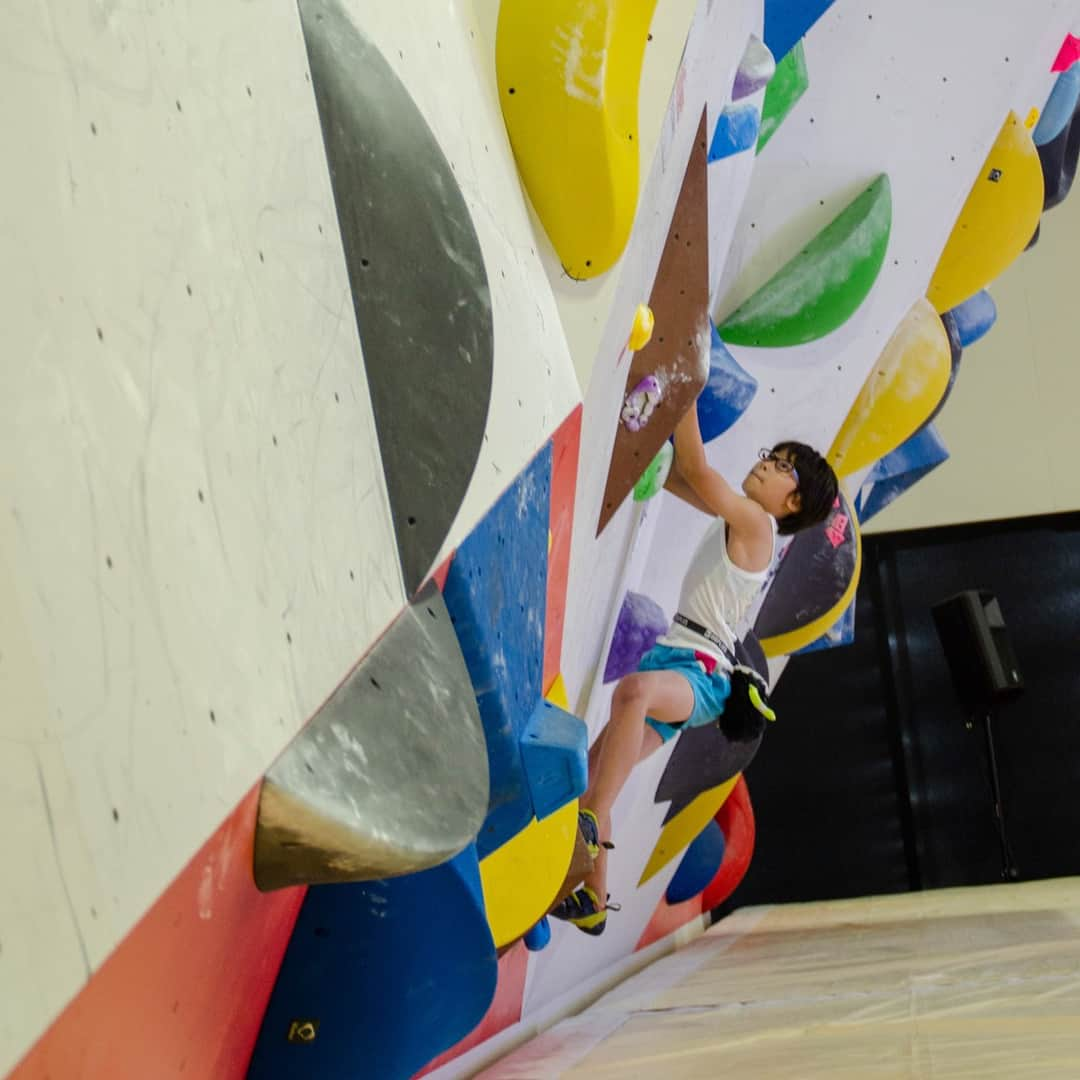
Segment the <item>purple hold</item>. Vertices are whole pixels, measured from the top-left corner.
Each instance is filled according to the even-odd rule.
[[[625,595],[617,621],[604,673],[604,684],[615,681],[636,670],[643,655],[652,648],[658,638],[668,630],[669,622],[660,606],[648,596],[629,591]]]
[[[772,53],[764,43],[755,36],[751,35],[737,71],[732,90],[732,102],[737,101],[753,94],[768,84],[775,72],[776,64]]]

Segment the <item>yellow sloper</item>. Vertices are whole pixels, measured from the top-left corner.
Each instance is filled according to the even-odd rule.
[[[869,374],[826,456],[839,476],[848,476],[874,463],[901,445],[925,423],[942,399],[948,387],[952,362],[948,336],[940,317],[926,299],[919,299],[900,322]]]
[[[795,630],[759,640],[759,644],[766,657],[777,657],[789,655],[809,645],[828,632],[836,623],[854,600],[861,573],[861,529],[851,501],[843,490],[841,496],[848,513],[855,543],[855,561],[852,575],[844,592],[832,607],[815,620]]]
[[[574,799],[542,821],[532,820],[528,826],[480,862],[481,881],[488,921],[497,948],[516,940],[541,919],[552,903],[569,870],[577,831],[578,800]],[[546,695],[547,700],[569,711],[569,705],[563,679],[559,674]]]
[[[663,826],[660,835],[638,883],[638,888],[643,885],[688,847],[720,809],[737,783],[740,773],[718,786],[705,791]]]
[[[520,175],[537,214],[566,272],[581,281],[601,275],[618,260],[628,239],[636,211],[639,187],[638,102],[644,52],[657,0],[501,0],[496,33],[496,65],[500,104]]]
[[[1038,154],[1031,133],[1014,112],[1010,112],[970,192],[944,248],[926,294],[938,312],[945,312],[965,301],[993,280],[1025,250],[1039,222],[1044,202],[1044,178]]]

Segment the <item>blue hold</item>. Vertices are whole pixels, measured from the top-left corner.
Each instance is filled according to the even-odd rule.
[[[801,649],[796,651],[796,655],[810,653],[851,644],[854,640],[855,624],[855,602],[852,601],[838,620],[825,634]],[[860,520],[865,520],[861,513]]]
[[[757,391],[757,380],[740,366],[719,336],[714,324],[711,336],[710,369],[708,380],[697,401],[698,417],[703,441],[708,442],[730,429],[751,403]]]
[[[549,919],[545,915],[538,923],[525,933],[523,938],[526,948],[532,952],[538,952],[544,949],[550,942],[552,934]]]
[[[996,304],[985,288],[951,310],[961,347],[965,348],[979,340],[992,328],[997,318]]]
[[[832,5],[833,0],[765,0],[764,13],[764,41],[778,64],[797,43]]]
[[[876,464],[867,476],[860,491],[858,509],[860,520],[865,522],[884,509],[931,471],[948,459],[949,453],[935,427],[930,423]]]
[[[867,482],[876,482],[895,478],[921,468],[936,467],[949,458],[948,451],[935,427],[931,426],[922,429],[876,463],[867,477]]]
[[[1080,64],[1075,63],[1059,75],[1043,110],[1039,121],[1033,133],[1033,140],[1036,146],[1042,146],[1054,140],[1071,120],[1080,98]]]
[[[728,106],[723,110],[718,119],[708,154],[708,162],[711,163],[748,150],[756,146],[760,128],[760,115],[758,107],[752,104],[737,106]]]
[[[585,792],[588,780],[587,753],[588,749],[587,727],[581,720],[546,700],[540,700],[521,740],[521,754],[536,818],[540,821]]]
[[[308,890],[269,1002],[248,1072],[248,1080],[292,1080],[296,1077],[347,1080],[362,1076],[405,1080],[470,1032],[483,1017],[495,993],[498,972],[496,951],[485,914],[475,845],[450,861],[421,873],[372,882],[313,886]],[[313,1040],[289,1041],[290,1027],[299,1020],[318,1024]]]
[[[489,815],[476,841],[481,859],[522,830],[534,816],[529,780],[523,762],[520,743],[542,697],[542,672],[552,450],[550,442],[531,462],[457,550],[443,592],[477,698],[487,746],[490,782]]]
[[[723,833],[718,823],[713,818],[686,850],[676,872],[668,886],[665,896],[668,904],[676,904],[693,898],[701,893],[714,878],[721,865],[726,845]]]

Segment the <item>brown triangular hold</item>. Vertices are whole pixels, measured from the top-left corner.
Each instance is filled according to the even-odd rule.
[[[649,301],[656,323],[651,341],[633,357],[623,400],[650,374],[660,382],[663,396],[646,424],[634,433],[619,419],[596,535],[600,534],[702,389],[708,377],[711,332],[708,304],[707,118],[703,111]]]

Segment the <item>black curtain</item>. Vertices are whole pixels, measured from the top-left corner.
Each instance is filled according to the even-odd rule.
[[[933,605],[964,589],[986,589],[997,596],[1026,687],[1022,695],[995,708],[993,728],[1009,840],[1021,881],[1080,873],[1080,514],[865,537],[863,571],[857,595],[854,645],[793,657],[773,694],[779,716],[746,774],[758,829],[755,854],[746,878],[718,915],[747,904],[836,898],[1002,881],[1002,861],[993,810],[983,729],[958,702],[931,615]]]

